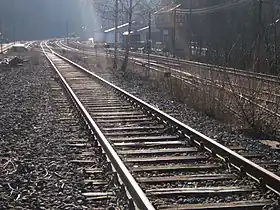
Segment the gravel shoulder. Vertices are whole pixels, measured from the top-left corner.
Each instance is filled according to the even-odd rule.
[[[25,57],[32,61],[20,67],[9,69],[0,69],[0,114],[0,209],[96,209],[100,207],[104,209],[111,206],[116,206],[117,201],[113,199],[101,203],[94,201],[89,201],[83,196],[83,192],[95,190],[98,191],[103,190],[89,186],[85,186],[85,174],[82,173],[81,166],[71,162],[77,158],[77,153],[81,153],[75,148],[70,148],[65,146],[69,140],[90,139],[89,133],[83,128],[84,124],[77,119],[77,113],[73,109],[71,105],[68,105],[67,99],[60,89],[57,78],[44,57],[38,54],[35,63],[33,58]],[[57,105],[57,100],[66,104],[64,107]],[[111,178],[105,173],[102,178],[106,177]],[[96,154],[97,159],[101,154]],[[92,152],[100,153],[94,150]],[[100,166],[102,169],[102,162]]]

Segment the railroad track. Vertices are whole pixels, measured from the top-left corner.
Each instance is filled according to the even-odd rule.
[[[268,96],[272,96],[275,101],[280,98],[278,87],[280,82],[279,77],[271,75],[259,73],[252,72],[224,67],[183,60],[181,59],[172,59],[165,57],[151,54],[150,64],[148,64],[148,58],[147,54],[132,52],[130,52],[130,56],[132,61],[136,62],[136,64],[148,66],[153,69],[159,69],[163,71],[168,71],[177,76],[186,77],[207,81],[214,81],[221,84],[222,79],[222,84],[230,88],[237,88],[241,90],[242,94],[247,94],[245,93],[253,90],[247,86],[251,79],[255,79],[261,81],[265,83],[258,91],[261,95]],[[75,45],[77,48],[69,47],[67,50],[73,51],[81,48]],[[239,80],[242,79],[241,85],[235,82],[236,78],[231,77],[238,77]],[[265,102],[272,103],[276,103],[271,100],[267,100],[265,96],[263,100]],[[94,49],[89,46],[85,49],[89,49],[88,53],[92,54],[91,50]],[[119,50],[119,56],[122,57],[124,56],[124,52]],[[271,92],[271,87],[274,87],[275,94]],[[87,53],[84,50],[83,53]],[[262,100],[262,98],[261,98],[257,100]],[[57,46],[61,47],[60,45]]]
[[[240,94],[249,98],[254,94],[261,96],[256,98],[258,102],[260,101],[266,103],[272,104],[276,107],[280,98],[279,89],[278,87],[280,82],[279,77],[263,74],[252,73],[240,70],[236,70],[228,68],[222,69],[221,67],[208,65],[194,62],[193,63],[186,61],[182,60],[178,60],[168,59],[153,55],[149,65],[147,58],[147,55],[145,54],[136,53],[132,52],[132,60],[139,63],[141,65],[149,66],[154,69],[158,69],[169,72],[173,75],[179,77],[189,80],[193,80],[205,82],[212,85],[217,85],[222,86],[231,91],[236,91]],[[198,70],[201,66],[206,70]],[[252,83],[252,87],[248,88],[248,84]],[[264,83],[259,84],[260,81]],[[252,81],[249,80],[256,80]]]
[[[153,61],[157,61],[159,64],[163,64],[183,69],[187,67],[188,71],[194,70],[194,71],[190,73],[199,73],[199,75],[203,74],[203,72],[206,72],[206,74],[209,74],[208,71],[220,72],[224,73],[225,72],[229,74],[238,75],[238,76],[254,78],[271,82],[276,82],[274,83],[279,84],[279,77],[272,75],[262,73],[252,72],[244,70],[237,69],[226,67],[209,64],[192,61],[188,61],[183,59],[179,59],[177,58],[175,59],[153,54],[150,55]],[[81,49],[85,49],[84,48],[92,50],[92,46],[81,45],[81,43],[70,43],[76,48]],[[148,59],[148,54],[146,54],[135,52],[130,52],[131,55],[133,55],[138,58]],[[124,51],[119,51],[120,55],[124,53]],[[199,68],[203,70],[199,71],[195,68]]]
[[[180,59],[175,59],[157,55],[152,54],[150,55],[151,61],[151,66],[162,69],[175,71],[175,73],[186,74],[203,79],[213,80],[213,78],[219,80],[226,80],[222,82],[229,82],[228,80],[235,81],[237,77],[241,82],[241,84],[230,84],[237,87],[239,86],[242,88],[247,89],[246,85],[252,80],[263,82],[260,90],[265,94],[271,93],[271,87],[274,87],[275,91],[274,97],[279,97],[279,91],[278,87],[280,82],[279,77],[267,74],[253,72],[214,65],[202,63]],[[148,61],[148,55],[146,54],[134,52],[130,52],[130,57],[137,60],[143,64],[147,65]],[[92,47],[83,45],[82,47],[88,49],[92,52]],[[124,51],[119,51],[119,56],[124,56]],[[81,49],[80,44],[78,45],[74,45],[76,48]]]
[[[14,44],[8,44],[2,48],[2,53],[6,53]]]
[[[261,161],[263,157],[254,154],[250,154],[243,148],[227,148],[144,102],[58,54],[55,53],[42,44],[45,53],[51,63],[58,73],[76,105],[80,110],[84,118],[92,130],[107,156],[111,161],[117,173],[135,204],[141,209],[245,209],[263,209],[263,207],[270,207],[279,208],[277,201],[280,190],[280,178],[271,172],[264,169],[261,165],[269,165],[270,163]],[[255,163],[249,161],[246,157],[252,159]],[[85,171],[91,171],[87,167]]]
[[[65,159],[61,165],[56,166],[57,173],[54,175],[61,179],[60,182],[59,190],[64,193],[71,187],[73,187],[72,192],[73,199],[72,203],[68,201],[64,204],[53,208],[62,209],[69,207],[77,209],[81,209],[81,206],[92,209],[101,210],[107,209],[110,207],[113,209],[118,209],[119,207],[126,208],[128,207],[128,202],[124,197],[120,198],[121,193],[117,178],[110,168],[111,166],[107,162],[105,157],[99,147],[90,140],[93,137],[87,133],[88,130],[84,128],[83,123],[80,118],[75,117],[77,114],[69,102],[69,101],[62,88],[56,81],[50,81],[53,102],[59,119],[54,122],[57,123],[61,136],[60,146],[62,151],[68,151],[66,152],[61,152],[65,157]],[[74,200],[78,197],[75,193],[80,194],[80,201]],[[59,127],[61,124],[68,129],[63,130]],[[46,169],[46,173],[45,177],[48,177],[50,173]],[[82,189],[82,193],[77,193],[77,191]],[[85,171],[86,168],[91,168],[91,170]],[[95,189],[93,194],[91,188]],[[78,190],[76,185],[80,185]],[[68,163],[64,163],[66,159]],[[79,177],[74,178],[75,175]]]
[[[92,119],[87,111],[81,103],[74,93],[69,87],[67,83],[64,79],[61,74],[56,67],[52,60],[58,57],[53,57],[51,48],[44,49],[45,42],[41,43],[42,50],[45,54],[58,74],[61,80],[64,87],[69,94],[78,110],[79,110],[86,122],[88,127],[95,137],[91,143],[92,144],[98,144],[100,149],[105,155],[108,161],[111,165],[112,171],[114,174],[114,182],[120,183],[121,189],[120,196],[124,198],[125,194],[128,201],[128,209],[133,209],[134,202],[137,202],[137,206],[141,209],[154,209],[147,199],[145,195],[134,179],[128,171],[126,167],[120,159],[108,141]],[[87,192],[83,194],[89,200],[91,200],[95,197],[100,197],[95,188],[93,187],[91,192]],[[95,174],[97,169],[92,167],[83,168],[83,174]],[[90,157],[88,156],[81,162],[90,162]],[[104,195],[101,197],[106,197],[109,195]],[[57,62],[62,61],[58,58]],[[92,179],[88,182],[92,183]],[[74,76],[74,81],[77,76]],[[84,90],[83,86],[81,89]],[[63,63],[61,67],[59,68],[63,67]]]
[[[56,43],[55,44],[62,49],[67,50],[73,51],[77,51],[79,50],[68,46],[64,44],[63,44],[62,40],[58,40],[54,42]]]
[[[182,80],[187,83],[194,87],[198,88],[204,86],[210,87],[217,90],[222,91],[229,94],[241,99],[244,104],[253,105],[257,108],[266,112],[271,116],[276,117],[280,119],[278,102],[280,99],[280,94],[275,94],[271,92],[263,90],[255,91],[246,87],[230,82],[222,82],[222,83],[218,80],[208,79],[210,78],[204,78],[199,76],[184,72],[175,68],[166,66],[161,64],[151,63],[150,66],[151,70],[159,71],[163,73],[168,72],[177,79]],[[136,64],[141,65],[144,63],[147,67],[149,65],[147,60],[136,60]]]
[[[225,103],[217,98],[214,99],[225,107],[224,108],[234,114],[238,119],[242,120],[242,114],[238,113],[238,109],[240,109],[240,104],[238,104],[236,109],[231,107],[232,100],[233,97],[235,102],[237,97],[243,105],[242,109],[253,106],[262,113],[266,113],[268,121],[272,117],[280,118],[279,111],[278,103],[280,95],[278,93],[274,93],[265,89],[263,89],[256,91],[248,88],[248,87],[229,81],[231,80],[228,75],[225,75],[225,82],[223,79],[222,84],[218,77],[216,81],[212,78],[216,76],[203,75],[203,71],[198,74],[197,72],[191,73],[186,72],[182,69],[181,64],[172,62],[167,62],[166,57],[164,61],[158,60],[162,56],[156,56],[156,60],[151,60],[149,65],[145,54],[135,53],[131,54],[138,57],[132,57],[130,58],[136,65],[143,66],[143,65],[153,71],[160,72],[161,74],[170,73],[171,76],[195,88],[200,91],[204,92],[206,95],[209,94],[206,90],[205,87],[217,90],[217,91],[225,93],[232,97],[225,101],[230,103]],[[242,72],[237,72],[237,75],[244,76],[244,71],[239,70]],[[92,55],[94,53],[87,51],[81,52]],[[254,75],[261,78],[265,81],[261,74]],[[73,49],[72,47],[67,49],[67,50],[74,52]],[[274,78],[275,85],[278,84]],[[76,48],[75,52],[79,52]],[[62,48],[59,44],[58,47]],[[224,73],[228,71],[223,71]],[[66,49],[64,46],[63,49]],[[106,55],[104,52],[104,56]]]

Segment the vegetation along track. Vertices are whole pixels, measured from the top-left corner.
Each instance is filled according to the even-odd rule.
[[[194,89],[198,94],[191,96],[197,98],[197,102],[192,105],[196,106],[199,102],[199,109],[221,118],[221,111],[219,107],[223,107],[223,111],[232,114],[222,117],[226,120],[234,122],[239,121],[262,133],[273,135],[279,135],[279,121],[280,117],[279,112],[279,78],[275,76],[235,69],[210,65],[182,60],[174,59],[155,55],[151,55],[150,63],[148,65],[147,54],[131,52],[130,59],[133,64],[131,68],[139,70],[148,75],[150,74],[152,78],[162,75],[169,75],[169,86],[172,92],[181,100],[185,100],[184,96],[188,94],[192,95]],[[76,44],[71,41],[70,45],[77,48],[86,49],[87,51],[82,50],[78,51],[76,49],[74,53],[88,54],[93,55],[94,53],[89,51],[93,47]],[[120,50],[118,59],[122,59],[124,53]],[[213,101],[208,106],[208,101]],[[99,52],[99,55],[107,55]],[[68,50],[73,52],[72,48]]]
[[[176,68],[182,70],[187,69],[187,73],[188,72],[199,75],[203,75],[207,77],[211,77],[210,72],[223,73],[227,73],[228,75],[239,76],[243,78],[249,78],[258,79],[271,84],[274,83],[277,85],[279,84],[279,77],[277,76],[249,71],[231,68],[223,66],[220,66],[198,62],[175,58],[171,58],[159,55],[151,54],[151,61],[158,64],[167,65],[171,68]],[[70,48],[77,50],[78,49],[85,49],[89,50],[93,53],[93,47],[74,42],[70,42],[69,45],[74,46]],[[137,58],[148,59],[148,53],[130,52],[130,56]],[[120,50],[118,55],[124,55],[124,51]]]
[[[280,191],[280,177],[264,169],[260,166],[246,159],[246,152],[242,156],[227,148],[144,102],[67,59],[53,52],[51,53],[45,52],[48,58],[64,80],[66,86],[73,99],[77,100],[76,104],[83,113],[85,119],[94,132],[97,139],[110,159],[133,199],[140,209],[153,209],[147,198],[151,201],[153,206],[158,209],[261,209],[265,207],[275,209],[279,208],[277,199]],[[241,148],[231,148],[237,150]]]
[[[148,66],[152,70],[165,72],[169,72],[173,76],[179,79],[183,79],[184,81],[191,82],[194,87],[196,83],[202,83],[204,84],[228,93],[242,99],[243,102],[251,104],[273,116],[279,118],[280,116],[277,112],[279,108],[278,104],[280,98],[279,91],[279,77],[271,75],[224,67],[189,61],[180,59],[174,59],[151,54],[150,64],[148,64],[148,58],[147,54],[132,52],[131,51],[130,58],[135,64]],[[71,47],[67,48],[63,47],[65,49],[77,52],[77,49]],[[124,57],[124,52],[119,50],[119,57]],[[79,44],[75,45],[72,43],[74,47],[80,48]],[[92,47],[88,46],[87,50],[89,49],[93,50]],[[93,54],[92,50],[87,53]],[[81,52],[86,53],[86,50]]]

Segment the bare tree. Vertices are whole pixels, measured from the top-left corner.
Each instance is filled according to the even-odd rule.
[[[159,4],[159,0],[97,0],[99,1],[94,1],[94,5],[97,12],[100,16],[102,20],[107,20],[113,22],[117,18],[123,22],[128,23],[128,30],[125,42],[125,57],[121,68],[122,70],[126,70],[128,62],[130,45],[130,40],[132,28],[132,24],[134,19],[136,15],[140,13],[144,16],[148,17],[149,12],[154,11],[155,11]],[[116,7],[114,6],[116,1],[119,1],[118,11],[116,13]],[[118,17],[116,15],[117,13]]]

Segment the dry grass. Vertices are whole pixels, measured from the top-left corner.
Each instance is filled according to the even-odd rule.
[[[196,67],[190,70],[190,74],[186,74],[183,72],[188,72],[188,69],[178,70],[182,72],[175,71],[169,68],[157,68],[152,66],[149,72],[149,78],[153,84],[157,84],[159,88],[164,88],[180,101],[185,102],[208,115],[219,119],[225,121],[240,125],[245,129],[250,129],[256,133],[261,133],[271,135],[277,135],[280,124],[279,104],[280,98],[278,91],[277,84],[268,82],[265,80],[257,78],[253,78],[240,75],[232,75],[225,72],[217,72],[210,69],[206,72]],[[146,75],[147,69],[134,63],[132,70],[143,75]]]
[[[277,134],[280,123],[279,106],[280,98],[278,83],[271,83],[259,78],[247,77],[243,75],[237,75],[222,71],[211,70],[210,68],[206,70],[198,68],[198,66],[191,66],[188,68],[176,68],[153,66],[148,67],[147,63],[144,64],[137,61],[130,60],[127,69],[135,74],[141,75],[150,81],[152,85],[166,90],[167,94],[172,94],[176,99],[193,107],[203,112],[209,116],[214,117],[220,120],[232,123],[236,125],[241,125],[245,130],[249,129],[256,133],[263,133],[272,135]],[[99,56],[91,56],[91,59],[85,59],[84,63],[89,67],[98,67],[101,72],[108,68],[112,67],[113,63],[113,57],[101,55]],[[119,59],[118,66],[121,66],[123,60]],[[81,59],[80,55],[75,59]]]

